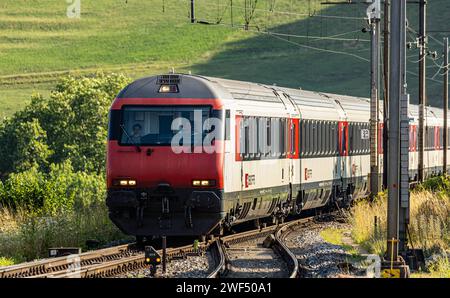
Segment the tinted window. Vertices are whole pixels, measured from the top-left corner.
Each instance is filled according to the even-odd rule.
[[[190,140],[182,139],[180,145],[189,145],[187,144],[201,145],[207,132],[203,131],[203,124],[210,114],[210,107],[198,106],[181,106],[159,107],[155,106],[137,107],[124,107],[122,111],[122,122],[120,126],[120,145],[170,145],[173,137],[182,129],[184,129],[184,123],[191,126],[186,128],[190,133]],[[201,125],[194,125],[194,120],[196,117],[201,121]],[[172,131],[172,124],[179,128]]]

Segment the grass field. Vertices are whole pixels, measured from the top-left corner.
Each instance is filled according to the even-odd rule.
[[[197,0],[197,19],[214,23],[220,21],[221,25],[189,24],[189,2],[185,0],[120,0],[81,0],[81,19],[71,19],[66,16],[67,1],[41,0],[3,0],[0,4],[0,117],[6,116],[23,107],[33,91],[47,94],[58,78],[68,73],[79,74],[93,73],[98,70],[123,72],[134,78],[166,71],[173,67],[178,71],[182,71],[293,87],[362,96],[368,96],[369,84],[369,65],[366,60],[369,55],[369,35],[360,32],[366,21],[357,18],[364,17],[364,5],[325,6],[320,4],[320,0],[300,0],[258,1],[254,15],[249,24],[249,31],[242,30],[239,25],[244,23],[244,0],[234,0],[232,11],[227,0]],[[450,12],[450,2],[442,0],[435,0],[429,4],[430,12],[429,29],[445,29],[445,10]],[[441,97],[440,75],[436,75],[434,81],[429,80],[430,102],[437,104]],[[411,50],[408,54],[410,72],[417,73],[417,50]],[[411,4],[409,17],[412,29],[417,30],[417,16]],[[277,33],[301,35],[306,37],[278,37],[261,33],[269,30]],[[416,94],[416,76],[409,74],[413,102]],[[441,45],[430,39],[430,49],[441,53]],[[430,60],[428,76],[432,77],[438,68]],[[349,40],[319,39],[326,36],[333,36]],[[412,40],[415,34],[410,32],[408,38]],[[433,34],[439,41],[443,35]],[[339,16],[334,19],[326,16]],[[356,58],[348,53],[362,57]]]

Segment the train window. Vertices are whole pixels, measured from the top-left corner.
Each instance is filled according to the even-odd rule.
[[[250,129],[248,123],[248,119],[246,116],[244,119],[244,142],[243,153],[245,158],[247,158],[249,157],[250,141]]]
[[[322,155],[323,153],[323,145],[324,143],[322,142],[324,134],[323,133],[323,122],[321,121],[318,122],[317,131],[318,129],[317,138],[317,151],[318,155]]]
[[[272,151],[271,148],[272,148],[271,144],[272,140],[271,133],[271,118],[266,118],[266,139],[267,145],[266,152],[266,156],[268,156],[270,155]]]
[[[271,138],[273,141],[271,145],[272,158],[273,157],[278,157],[279,145],[277,140],[279,128],[279,119],[275,118],[271,118]]]
[[[310,127],[309,122],[309,120],[305,120],[305,136],[304,147],[305,153],[304,151],[305,156],[308,156],[309,154],[309,144],[311,144],[311,142],[310,138],[311,132],[309,128]]]
[[[296,126],[293,119],[291,121],[290,130],[291,134],[290,135],[290,153],[294,155],[296,154],[295,150],[296,138]]]
[[[304,157],[305,156],[307,155],[306,146],[306,120],[302,120],[301,123],[301,131],[300,136],[301,141],[300,143],[301,149],[301,153]]]
[[[280,156],[285,156],[286,154],[286,142],[285,144],[286,132],[285,119],[281,118],[280,121],[280,132],[279,136],[280,140],[280,150],[279,152]]]
[[[225,140],[230,140],[230,110],[226,110],[225,113]]]
[[[250,120],[250,136],[251,142],[250,140],[251,146],[250,156],[253,158],[258,156],[258,145],[257,140],[258,142],[257,133],[257,118],[253,117],[251,117]]]
[[[345,125],[341,125],[341,129],[340,133],[341,137],[339,141],[340,143],[340,149],[341,149],[340,153],[341,155],[345,155],[348,154],[348,148],[347,133],[348,127],[347,125],[347,130]]]
[[[450,128],[448,128],[448,132],[447,134],[450,138]],[[447,143],[447,149],[449,149],[450,147]],[[447,139],[447,141],[448,141],[448,140]]]
[[[108,131],[108,140],[119,140],[120,138],[121,130],[120,126],[121,122],[121,111],[119,110],[112,110],[109,112]]]
[[[348,132],[349,130],[349,153],[352,154],[354,150],[354,141],[353,143],[354,135],[354,125],[353,123],[349,123]]]
[[[258,149],[258,156],[265,156],[266,148],[266,135],[265,137],[266,131],[266,118],[262,117],[258,117],[260,118],[257,118],[257,127],[258,125],[257,133],[257,137],[258,141],[257,145]]]
[[[244,118],[240,118],[239,125],[240,125],[239,130],[239,138],[240,146],[239,148],[240,152],[238,152],[241,158],[241,160],[244,156],[245,152],[245,133],[244,122]]]
[[[337,135],[336,122],[333,122],[331,125],[331,144],[331,148],[333,155],[336,155],[337,145],[337,138],[336,140]]]
[[[180,135],[177,145],[201,145],[207,133],[202,127],[198,130],[193,122],[200,116],[203,122],[211,116],[211,108],[207,106],[126,106],[122,108],[120,145],[143,145],[166,146],[170,145],[174,141],[174,137]],[[188,133],[183,132],[189,128]]]
[[[312,136],[313,140],[312,153],[313,155],[317,155],[318,151],[318,136],[317,121],[313,121],[312,124]]]
[[[327,154],[329,155],[333,153],[333,152],[332,143],[333,145],[332,138],[333,131],[332,128],[332,122],[329,122],[328,120],[327,125]]]

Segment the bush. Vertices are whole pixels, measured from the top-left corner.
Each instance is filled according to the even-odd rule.
[[[106,187],[104,177],[98,174],[89,174],[82,172],[75,172],[69,160],[58,165],[52,164],[48,174],[41,172],[35,167],[23,172],[11,174],[5,182],[0,184],[0,204],[15,209],[20,208],[24,208],[35,213],[52,215],[60,211],[81,211],[95,206],[104,205],[105,193]]]
[[[0,125],[0,148],[3,148],[0,152],[0,162],[1,168],[0,173],[18,172],[23,171],[32,167],[37,166],[44,169],[48,163],[48,159],[53,152],[49,148],[47,144],[47,136],[36,117],[29,120],[12,118],[14,119],[7,120]]]
[[[411,193],[410,216],[410,222],[409,229],[411,237],[410,239],[415,248],[423,248],[427,255],[445,251],[450,249],[450,197],[445,190],[448,184],[446,178],[442,179],[438,177],[426,182],[416,190]],[[387,211],[387,195],[383,192],[374,202],[363,201],[359,201],[352,209],[350,221],[352,225],[352,235],[355,241],[372,253],[381,254],[385,253],[386,245]],[[375,230],[375,215],[378,221],[377,227]],[[427,189],[434,189],[438,192],[432,192]]]
[[[119,74],[106,75],[101,72],[92,77],[76,78],[70,76],[61,80],[52,92],[49,98],[44,98],[39,95],[32,96],[31,103],[23,110],[18,112],[10,119],[5,121],[0,127],[0,173],[4,176],[10,173],[23,171],[35,165],[45,170],[49,163],[60,163],[66,160],[70,160],[75,170],[97,173],[104,172],[107,132],[108,112],[112,101],[119,92],[123,88],[130,82],[129,78]]]
[[[53,247],[80,247],[85,249],[86,240],[93,239],[100,241],[101,245],[107,244],[112,241],[127,239],[111,222],[108,217],[106,208],[103,206],[98,206],[75,212],[67,211],[60,211],[51,216],[45,215],[39,215],[22,210],[14,213],[4,210],[0,210],[0,220],[9,224],[10,228],[5,228],[0,233],[0,255],[16,262],[28,261],[48,256],[48,248]]]

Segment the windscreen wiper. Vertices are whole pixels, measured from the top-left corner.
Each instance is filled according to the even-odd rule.
[[[131,137],[129,135],[125,129],[123,124],[120,125],[120,126],[127,137],[136,148],[138,152],[141,152],[141,149],[139,145],[135,143]]]

